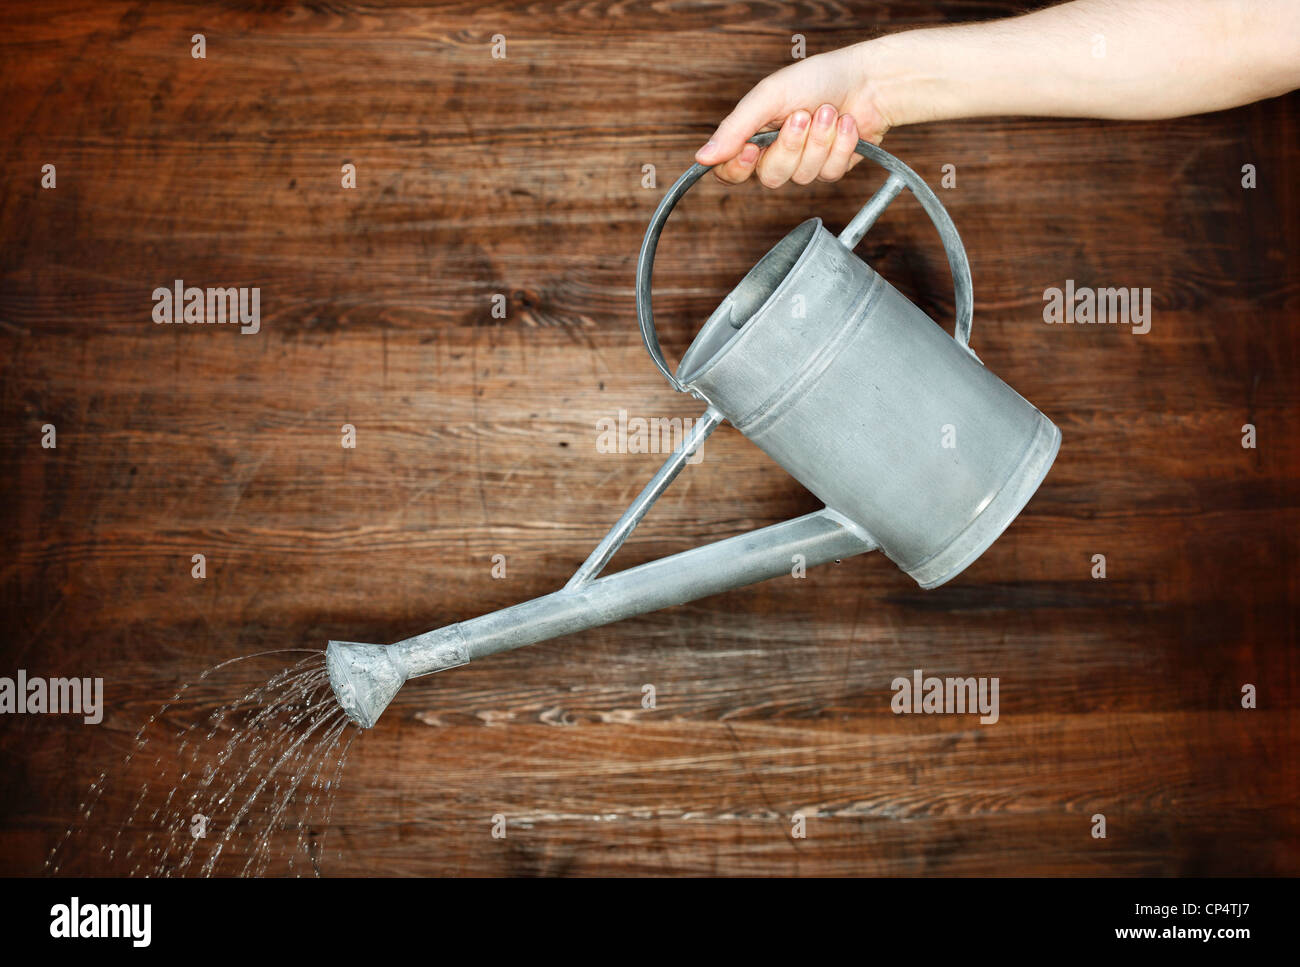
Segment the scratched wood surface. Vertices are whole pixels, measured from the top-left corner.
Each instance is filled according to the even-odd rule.
[[[650,210],[715,122],[752,83],[789,60],[791,33],[805,33],[810,54],[889,29],[1014,12],[1003,3],[593,3],[4,5],[0,18],[3,255],[0,265],[0,674],[103,676],[107,711],[98,727],[64,716],[0,716],[0,873],[37,873],[96,774],[109,770],[119,806],[148,770],[114,771],[137,729],[180,684],[228,657],[342,639],[388,642],[558,588],[657,466],[659,456],[596,452],[600,418],[698,415],[652,369],[635,328],[632,269]],[[977,295],[974,344],[984,362],[1061,426],[1065,445],[1043,488],[1000,542],[950,585],[927,593],[880,556],[867,556],[486,660],[406,687],[379,724],[354,745],[330,827],[325,874],[1293,874],[1300,872],[1296,646],[1300,593],[1300,263],[1300,99],[1293,96],[1205,118],[1137,124],[995,119],[896,130],[885,144],[937,187],[941,165],[956,165],[957,187],[941,192],[969,251]],[[665,346],[680,355],[702,317],[765,249],[810,212],[839,229],[881,177],[863,165],[839,185],[769,191],[703,183],[677,210],[661,248],[656,296]],[[617,559],[637,563],[815,509],[816,501],[733,430],[720,430]],[[900,201],[860,252],[933,317],[951,318],[951,287],[938,241],[915,202]],[[261,331],[153,325],[151,291],[172,281],[261,288]],[[1043,324],[1043,290],[1072,278],[1078,285],[1151,287],[1152,331]],[[892,714],[890,681],[912,672],[1000,678],[1000,720]],[[219,682],[163,721],[177,730],[226,698]],[[57,188],[38,187],[43,164],[56,165]],[[357,188],[340,187],[342,164],[357,166]],[[1258,709],[1240,708],[1246,683],[1258,688]],[[192,59],[190,35],[202,32],[208,56]],[[490,58],[495,33],[507,37],[507,59]],[[493,294],[507,295],[507,318],[491,316]],[[1242,189],[1242,165],[1256,166],[1258,187]],[[1106,580],[1092,579],[1093,554],[1106,555]],[[57,449],[40,446],[45,423],[57,427]],[[342,424],[356,426],[356,449],[341,447]],[[641,187],[645,164],[656,165],[659,188]],[[209,562],[205,581],[190,577],[196,553]],[[1240,445],[1245,423],[1257,426],[1258,447]],[[94,871],[94,829],[79,868]]]

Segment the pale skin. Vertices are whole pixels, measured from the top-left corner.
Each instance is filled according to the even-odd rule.
[[[1015,18],[971,24],[905,31],[803,59],[763,79],[742,99],[695,156],[723,181],[735,185],[755,175],[766,187],[836,180],[861,159],[853,151],[859,137],[877,145],[891,128],[914,123],[981,116],[1084,117],[1123,120],[1155,120],[1223,110],[1300,88],[1300,0],[1076,0]],[[745,142],[758,131],[779,129],[777,142],[763,150]]]

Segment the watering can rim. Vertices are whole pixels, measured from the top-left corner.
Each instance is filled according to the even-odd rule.
[[[698,331],[679,362],[675,376],[687,390],[693,390],[696,382],[703,377],[733,348],[753,330],[752,322],[762,316],[788,286],[793,284],[791,280],[812,256],[811,252],[821,239],[817,229],[824,229],[824,222],[819,216],[811,216],[798,224],[773,244],[732,289]],[[787,240],[809,226],[813,226],[798,256],[761,304],[736,329],[735,333],[718,347],[710,356],[699,363],[693,363],[692,356],[697,344],[701,344],[712,331],[731,324],[718,314],[731,300],[737,290],[758,271],[763,262]],[[687,370],[688,364],[693,364],[693,369]]]

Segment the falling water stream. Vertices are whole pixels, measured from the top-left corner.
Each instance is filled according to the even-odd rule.
[[[174,712],[196,683],[186,683],[140,728],[120,767],[124,781],[143,768],[146,776],[137,792],[124,798],[105,797],[110,775],[105,771],[92,783],[74,821],[48,855],[46,872],[124,873],[137,876],[319,875],[333,806],[350,747],[360,731],[350,723],[331,693],[322,650],[290,649],[236,658],[203,671],[197,683],[206,683],[214,673],[240,662],[288,652],[306,652],[306,657],[272,675],[265,683],[187,725],[173,723]]]

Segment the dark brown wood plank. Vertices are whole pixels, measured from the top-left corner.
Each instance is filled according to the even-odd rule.
[[[790,33],[804,32],[814,53],[887,29],[1013,13],[1012,3],[708,5],[463,3],[328,7],[51,2],[0,7],[0,116],[3,120],[0,274],[0,674],[103,675],[108,709],[100,727],[57,716],[0,716],[0,873],[38,873],[96,775],[112,775],[99,816],[123,816],[158,766],[146,756],[120,767],[136,731],[183,682],[235,655],[349,639],[388,642],[559,587],[657,466],[657,456],[596,452],[596,421],[618,415],[695,417],[651,368],[636,332],[632,274],[642,231],[657,200],[716,121],[755,80],[788,61]],[[857,559],[508,654],[414,684],[353,748],[321,858],[324,874],[1297,874],[1297,537],[1300,533],[1299,100],[1296,95],[1208,117],[1140,124],[998,118],[894,131],[885,145],[937,185],[942,164],[958,166],[958,188],[941,192],[971,254],[980,358],[1062,427],[1065,443],[1049,479],[1010,531],[954,583],[925,593],[880,556]],[[657,271],[656,305],[670,355],[684,350],[698,321],[771,243],[811,212],[840,227],[880,178],[862,166],[840,184],[771,192],[703,183],[673,216]],[[735,431],[724,427],[648,518],[617,560],[634,564],[815,509],[817,503]],[[953,303],[943,252],[918,206],[903,202],[863,242],[861,255],[940,321]],[[154,326],[150,292],[173,281],[262,287],[262,332]],[[1155,309],[1151,333],[1042,324],[1042,291],[1071,277],[1079,284],[1150,286]],[[919,667],[931,675],[999,675],[1002,719],[892,715],[890,681]],[[157,726],[170,737],[280,667],[268,659],[191,691]],[[94,871],[100,832],[76,840],[72,865]],[[1238,708],[1243,683],[1258,685],[1259,710]],[[58,165],[58,189],[38,188],[43,163]],[[342,163],[358,165],[358,189],[339,188]],[[208,35],[207,60],[188,56],[193,32]],[[508,36],[507,61],[487,55],[495,32]],[[208,555],[208,579],[189,577],[193,553]],[[58,450],[41,449],[42,424],[58,426]],[[1107,554],[1108,579],[1090,578],[1094,553]],[[1257,165],[1258,188],[1240,188],[1242,164]],[[508,295],[508,318],[491,318],[492,294]],[[357,449],[340,447],[341,424],[357,426]],[[1108,816],[1108,839],[1089,835],[1095,812]],[[641,188],[642,164],[656,165],[659,188]],[[1259,448],[1240,447],[1246,422],[1258,426]],[[658,708],[640,708],[644,683],[656,684]],[[489,835],[493,815],[508,817],[506,840]],[[792,814],[807,817],[807,839],[791,837]],[[507,556],[507,578],[490,576],[493,554]]]

